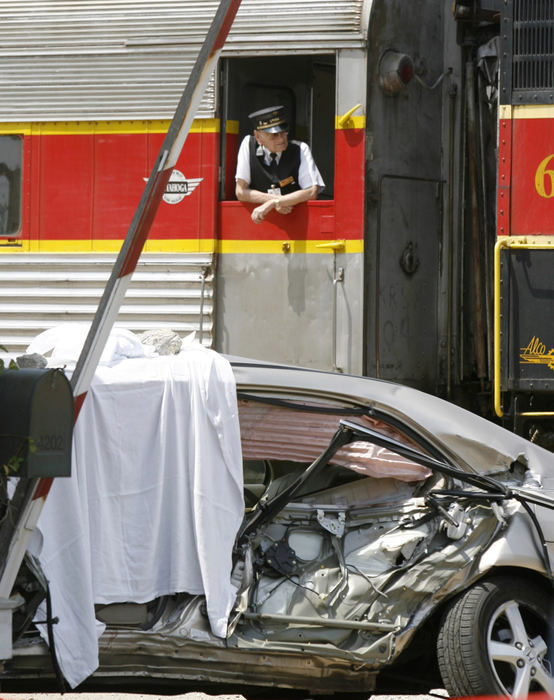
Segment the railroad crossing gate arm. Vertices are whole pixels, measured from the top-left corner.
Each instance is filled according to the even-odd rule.
[[[71,380],[74,400],[74,423],[78,416],[100,358],[145,243],[172,171],[182,149],[205,89],[242,0],[221,0],[178,105],[171,123],[108,281]],[[0,600],[9,598],[32,532],[38,519],[52,482],[51,478],[21,479],[11,500],[11,517],[5,518],[0,529]],[[5,653],[11,656],[11,649]]]

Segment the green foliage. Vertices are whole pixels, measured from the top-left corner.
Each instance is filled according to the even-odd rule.
[[[15,370],[19,369],[19,368],[16,362],[12,359],[10,359],[7,369],[5,366],[5,362],[1,357],[0,359],[0,372],[4,371],[6,369]],[[7,352],[7,350],[4,346],[0,345],[0,351],[5,352]]]
[[[22,438],[20,445],[15,454],[10,457],[2,466],[3,474],[5,476],[16,476],[24,460],[22,454],[27,446],[30,453],[35,453],[37,448],[33,438]]]
[[[16,475],[23,462],[23,458],[19,456],[14,455],[2,465],[2,468],[6,477],[12,475]]]

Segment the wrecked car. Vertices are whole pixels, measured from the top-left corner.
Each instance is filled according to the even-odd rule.
[[[309,689],[312,695],[359,693],[397,687],[402,680],[412,692],[444,686],[451,695],[501,694],[522,698],[532,691],[554,693],[552,587],[554,454],[446,401],[410,388],[378,380],[230,359],[237,394],[228,398],[231,412],[235,401],[240,432],[242,502],[235,493],[225,497],[226,481],[213,475],[210,484],[221,513],[233,502],[244,508],[228,554],[232,596],[222,632],[216,633],[205,594],[196,590],[165,592],[148,600],[94,599],[94,614],[103,631],[98,639],[98,666],[86,682],[111,683],[150,678],[183,687],[232,686],[247,697],[263,688]],[[41,612],[39,624],[28,625],[48,585],[37,559],[29,559],[16,589],[26,602],[14,619],[14,657],[5,664],[3,679],[53,677],[56,662],[35,630],[48,627],[57,635],[56,610]],[[220,431],[225,412],[216,413],[210,424]],[[103,434],[103,443],[111,426],[89,424]],[[155,454],[149,456],[149,471],[156,472]],[[203,507],[212,505],[202,486]],[[109,538],[99,546],[106,558]],[[145,558],[143,568],[149,571],[154,564]],[[164,414],[154,399],[156,416]]]

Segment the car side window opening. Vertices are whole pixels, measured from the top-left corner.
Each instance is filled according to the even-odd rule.
[[[20,235],[21,223],[21,195],[22,157],[23,147],[22,138],[17,135],[0,135],[0,236],[7,237]]]
[[[238,122],[238,135],[236,149],[245,136],[252,134],[252,124],[247,115],[255,110],[276,105],[286,106],[290,127],[289,138],[305,141],[310,147],[326,186],[318,198],[333,199],[334,183],[335,69],[335,55],[315,55],[311,56],[258,56],[250,58],[230,58],[222,60],[222,104],[221,108],[222,134],[228,122]],[[233,183],[221,182],[221,198],[229,198],[234,190],[234,175],[236,164],[236,150],[226,146],[226,140],[222,138],[222,172],[227,173],[226,178],[233,177]]]
[[[252,504],[253,494],[275,496],[290,484],[325,450],[344,417],[410,446],[414,446],[412,441],[395,428],[367,415],[366,410],[297,402],[275,403],[240,397],[239,402],[239,414],[248,506]],[[407,484],[423,482],[431,475],[430,470],[386,448],[364,441],[356,441],[341,448],[317,477],[316,483],[311,482],[294,498],[309,502],[320,503],[323,495],[327,503],[341,506],[377,502],[404,496],[413,487]]]

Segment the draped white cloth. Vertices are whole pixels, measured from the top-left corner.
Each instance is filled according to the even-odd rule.
[[[162,595],[183,592],[206,595],[208,614],[213,634],[222,637],[226,635],[227,620],[236,592],[230,581],[232,546],[243,515],[242,461],[235,382],[229,362],[216,353],[193,342],[177,356],[122,358],[99,366],[74,430],[72,478],[55,480],[38,523],[43,540],[39,558],[51,588],[53,613],[60,621],[53,629],[62,673],[73,688],[98,667],[98,638],[103,628],[94,618],[94,603],[146,602]],[[37,619],[44,619],[45,610],[38,610]]]

